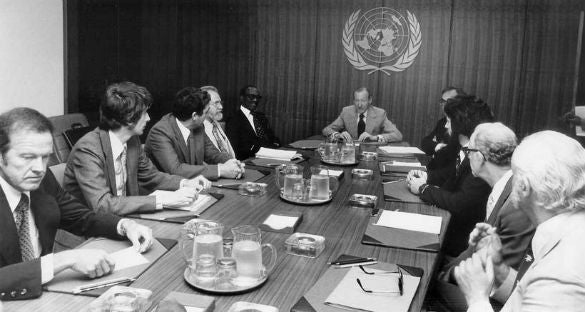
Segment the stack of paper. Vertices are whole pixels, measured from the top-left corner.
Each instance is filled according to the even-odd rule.
[[[424,154],[424,152],[418,148],[416,147],[393,146],[382,146],[378,148],[388,154]]]
[[[302,157],[302,155],[296,153],[296,151],[292,150],[285,150],[265,148],[263,146],[256,154],[257,159],[258,158],[266,158],[271,159],[284,160],[289,161],[299,157]]]
[[[411,213],[384,210],[381,215],[376,225],[389,227],[406,230],[422,232],[434,234],[439,234],[441,229],[442,218],[437,216],[433,216]]]

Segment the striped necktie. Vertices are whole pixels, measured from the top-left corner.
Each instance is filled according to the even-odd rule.
[[[213,126],[212,133],[217,143],[219,151],[223,153],[229,154],[229,151],[226,142],[220,132],[216,123],[214,122],[213,121]]]
[[[30,233],[29,202],[29,197],[25,194],[21,194],[21,198],[14,212],[15,214],[15,222],[19,238],[19,242],[21,250],[22,260],[27,261],[33,260],[35,257],[34,250]]]

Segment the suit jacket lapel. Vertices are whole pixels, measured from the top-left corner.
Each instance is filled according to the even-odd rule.
[[[191,157],[191,153],[188,149],[188,147],[184,140],[183,141],[183,136],[177,124],[176,119],[174,116],[170,116],[169,120],[168,118],[168,123],[171,128],[173,132],[172,138],[177,141],[176,144],[178,144],[180,151],[182,155],[180,155],[184,158],[179,161],[187,162],[191,164],[195,164],[193,162],[194,159],[190,158]]]
[[[368,108],[366,121],[365,132],[369,133],[370,135],[374,135],[374,126],[376,125],[377,121],[377,117],[378,117],[375,111],[372,107],[371,104]]]
[[[22,257],[20,248],[17,242],[19,241],[13,214],[7,201],[5,194],[0,187],[0,226],[1,230],[0,241],[0,265],[5,265],[22,262]]]
[[[126,167],[127,171],[126,192],[127,196],[135,196],[140,195],[139,189],[138,178],[138,171],[139,155],[141,147],[141,144],[138,136],[134,136],[127,141],[127,154]]]
[[[350,111],[349,117],[348,115],[349,120],[347,120],[347,125],[345,130],[349,132],[352,137],[356,139],[358,138],[357,133],[357,120],[359,115],[358,115],[357,111],[354,106]]]
[[[56,211],[49,206],[55,205],[55,201],[40,190],[31,191],[30,207],[34,217],[36,226],[38,231],[41,248],[41,256],[52,252],[53,244],[56,233],[56,230],[59,226],[59,219],[54,216],[51,212]]]
[[[237,111],[240,119],[240,121],[241,123],[246,125],[245,127],[247,130],[250,136],[257,137],[257,135],[254,129],[247,118],[239,106]]]
[[[502,208],[509,197],[511,193],[512,187],[512,177],[510,177],[505,186],[492,211],[490,215],[487,220],[487,223],[494,225],[496,220],[497,216]]]
[[[99,133],[100,141],[103,153],[104,153],[105,165],[106,166],[105,171],[106,177],[108,181],[108,184],[110,188],[110,192],[113,194],[117,194],[116,185],[115,173],[114,164],[114,160],[112,154],[111,143],[109,137],[108,131],[99,129]]]

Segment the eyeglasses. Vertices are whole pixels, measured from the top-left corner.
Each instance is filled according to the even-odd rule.
[[[208,103],[213,106],[221,106],[223,105],[223,101],[215,101]]]
[[[357,283],[362,290],[363,291],[367,293],[396,293],[400,295],[401,297],[403,294],[403,275],[399,267],[398,267],[397,271],[393,271],[375,272],[366,271],[362,265],[358,266],[365,274],[370,275],[394,274],[398,274],[398,278],[397,282],[398,284],[398,291],[378,291],[367,289],[363,286],[361,280],[358,278],[356,279]]]
[[[248,100],[256,100],[254,99],[258,100],[262,99],[262,96],[261,95],[251,94],[247,94],[245,95]]]
[[[466,157],[469,157],[469,154],[472,152],[477,152],[481,154],[484,159],[485,159],[485,156],[481,152],[480,150],[467,147],[462,147],[461,151],[462,150]]]

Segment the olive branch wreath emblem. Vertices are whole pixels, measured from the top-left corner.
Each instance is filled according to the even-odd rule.
[[[361,55],[356,48],[353,36],[354,30],[361,10],[357,10],[350,16],[345,25],[342,36],[342,41],[345,53],[349,62],[358,70],[370,70],[369,74],[380,71],[390,76],[390,71],[395,72],[399,72],[403,71],[411,65],[418,54],[422,41],[422,36],[419,23],[415,15],[406,10],[409,30],[409,39],[408,46],[406,50],[393,65],[383,66],[376,66],[366,63]]]

